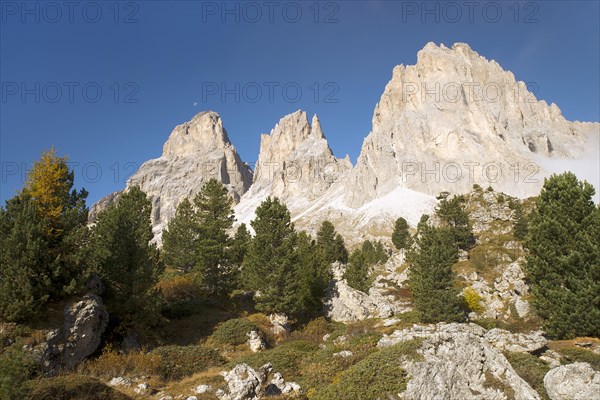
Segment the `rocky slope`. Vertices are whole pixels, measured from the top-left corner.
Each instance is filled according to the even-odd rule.
[[[168,221],[174,215],[177,205],[185,198],[193,197],[207,180],[215,178],[224,183],[236,202],[248,189],[252,181],[252,171],[241,159],[229,139],[220,117],[216,112],[208,111],[197,114],[190,121],[175,127],[164,145],[161,157],[145,162],[127,182],[127,188],[137,185],[148,195],[153,205],[152,223],[156,237],[160,240],[160,234]],[[92,208],[91,217],[118,198],[118,191],[101,200]]]

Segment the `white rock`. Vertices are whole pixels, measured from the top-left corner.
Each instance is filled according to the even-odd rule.
[[[132,382],[131,379],[124,377],[115,377],[111,379],[108,384],[111,386],[131,386]]]
[[[272,325],[272,332],[277,335],[289,333],[290,330],[289,319],[286,315],[274,313],[269,315],[269,318]]]
[[[150,385],[147,383],[143,382],[143,383],[138,384],[134,391],[137,394],[144,395],[142,394],[147,394],[150,390]]]
[[[195,393],[200,394],[204,394],[210,392],[212,388],[210,385],[202,384],[195,387]]]
[[[246,341],[251,351],[255,353],[265,349],[266,345],[264,341],[257,331],[254,330],[249,333],[246,335],[250,338]]]
[[[338,357],[347,358],[353,356],[353,354],[351,351],[347,350],[343,350],[339,352],[333,354],[333,357]]]
[[[495,328],[487,331],[484,338],[500,350],[512,352],[534,352],[543,348],[549,343],[543,331],[537,331],[526,334],[514,334],[506,330]]]
[[[551,400],[598,400],[600,392],[600,372],[594,371],[590,364],[577,362],[576,363],[560,366],[549,371],[544,378],[544,386]]]

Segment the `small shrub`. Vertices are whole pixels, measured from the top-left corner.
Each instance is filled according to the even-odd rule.
[[[257,330],[256,326],[245,318],[241,318],[237,319],[231,319],[224,322],[217,327],[211,336],[217,343],[231,345],[233,346],[242,344],[246,342],[248,338],[246,334],[253,330]]]
[[[315,395],[313,399],[326,400],[334,399],[341,400],[372,399],[392,397],[405,390],[410,376],[400,366],[401,360],[405,358],[414,359],[418,357],[416,350],[420,345],[420,341],[409,341],[385,348],[370,355],[364,359],[336,376],[331,384]]]
[[[563,356],[562,363],[567,364],[577,362],[582,362],[589,363],[595,371],[600,371],[600,355],[593,352],[589,350],[578,348],[564,348],[557,351]]]
[[[510,364],[514,368],[516,373],[528,383],[539,393],[543,400],[549,400],[543,384],[543,380],[549,369],[548,365],[537,357],[528,353],[508,352],[505,355]]]
[[[328,322],[324,317],[319,317],[307,323],[302,329],[294,331],[291,335],[291,339],[300,340],[304,340],[313,342],[317,343],[321,343],[324,336],[332,332],[332,323]]]
[[[80,373],[108,379],[118,376],[137,375],[151,375],[158,374],[161,361],[161,357],[157,354],[140,351],[133,351],[123,354],[109,347],[103,351],[98,358],[86,361],[79,368]]]
[[[4,351],[0,356],[0,399],[20,399],[25,397],[28,391],[25,383],[33,374],[35,367],[35,363],[21,347],[21,344],[17,343]]]
[[[488,192],[493,192],[494,190],[492,186],[489,186],[487,189]]]
[[[28,383],[31,391],[29,400],[129,400],[129,397],[117,391],[98,380],[87,376],[79,375],[66,375],[45,379],[37,379]]]
[[[196,278],[191,274],[187,274],[185,275],[179,275],[167,278],[158,282],[157,287],[163,295],[164,299],[167,303],[190,301],[200,296],[201,292]]]
[[[268,363],[272,363],[274,370],[280,372],[285,376],[294,376],[298,374],[300,362],[310,354],[316,352],[319,348],[318,344],[303,340],[292,340],[284,343],[274,349],[242,357],[232,362],[231,366],[241,363],[245,363],[254,368],[258,368],[263,365]]]
[[[478,184],[473,184],[473,191],[477,192],[481,192],[483,191],[482,187]]]
[[[158,370],[161,377],[167,380],[178,380],[202,371],[212,367],[222,366],[226,363],[225,359],[221,356],[217,350],[208,348],[200,345],[180,346],[172,345],[170,346],[164,346],[153,350],[151,354],[155,354],[159,356],[161,360]]]
[[[504,203],[506,199],[504,195],[501,193],[496,196],[496,199],[499,204],[503,204]]]
[[[482,302],[482,298],[476,290],[471,287],[469,287],[464,290],[463,295],[466,305],[469,310],[479,314],[485,311]]]

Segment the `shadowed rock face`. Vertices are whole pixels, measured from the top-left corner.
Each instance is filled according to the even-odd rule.
[[[153,205],[152,223],[155,237],[159,243],[162,230],[174,215],[177,205],[185,198],[193,197],[209,179],[214,178],[224,183],[235,201],[239,201],[242,194],[248,190],[252,181],[252,172],[248,165],[243,163],[229,139],[220,117],[217,113],[209,111],[197,114],[192,120],[176,127],[164,145],[162,157],[145,162],[128,181],[126,187],[138,186],[147,194]],[[119,191],[102,199],[92,207],[91,218],[109,204],[119,199]]]

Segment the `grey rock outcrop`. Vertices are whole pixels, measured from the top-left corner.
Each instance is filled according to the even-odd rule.
[[[254,330],[248,333],[247,334],[248,338],[247,343],[251,351],[255,353],[265,349],[266,345],[264,341],[257,331]]]
[[[503,351],[529,353],[536,352],[546,347],[548,341],[543,331],[537,331],[526,334],[519,333],[515,334],[503,329],[494,328],[485,333],[485,339],[497,348]]]
[[[256,400],[270,396],[285,394],[299,393],[301,388],[296,382],[285,382],[282,374],[278,372],[273,372],[272,364],[266,364],[261,367],[257,371],[246,364],[237,364],[231,371],[223,372],[222,375],[227,383],[227,390],[219,389],[215,394],[221,400]],[[272,378],[269,382],[268,378],[272,373]]]
[[[445,399],[452,400],[475,399],[485,400],[494,399],[508,399],[511,392],[516,400],[535,400],[541,397],[514,370],[503,354],[486,339],[486,330],[477,325],[453,323],[413,327],[397,331],[390,335],[386,335],[379,341],[378,346],[383,347],[410,340],[419,339],[423,341],[417,352],[422,355],[423,360],[401,360],[401,365],[411,376],[405,392],[401,394],[403,399],[408,400],[412,399],[429,400]]]
[[[587,363],[578,362],[573,364],[563,365],[550,370],[544,378],[544,386],[548,395],[551,400],[597,400],[600,394],[600,372],[596,371]]]
[[[44,371],[51,375],[57,373],[60,368],[73,368],[96,350],[100,343],[102,335],[108,323],[108,314],[100,297],[93,294],[88,294],[81,300],[66,306],[64,312],[64,322],[62,327],[48,332],[46,341],[37,346],[33,351]]]
[[[248,190],[252,181],[252,172],[249,166],[242,162],[236,150],[230,141],[219,114],[211,111],[198,113],[190,121],[175,127],[164,145],[161,157],[147,161],[127,180],[126,189],[137,185],[148,195],[153,207],[152,217],[153,231],[159,244],[162,230],[174,215],[177,205],[185,198],[192,198],[210,178],[214,178],[222,182],[226,186],[234,201],[238,202],[242,194]],[[119,200],[119,191],[102,199],[93,206],[92,216],[97,214],[105,206]]]

